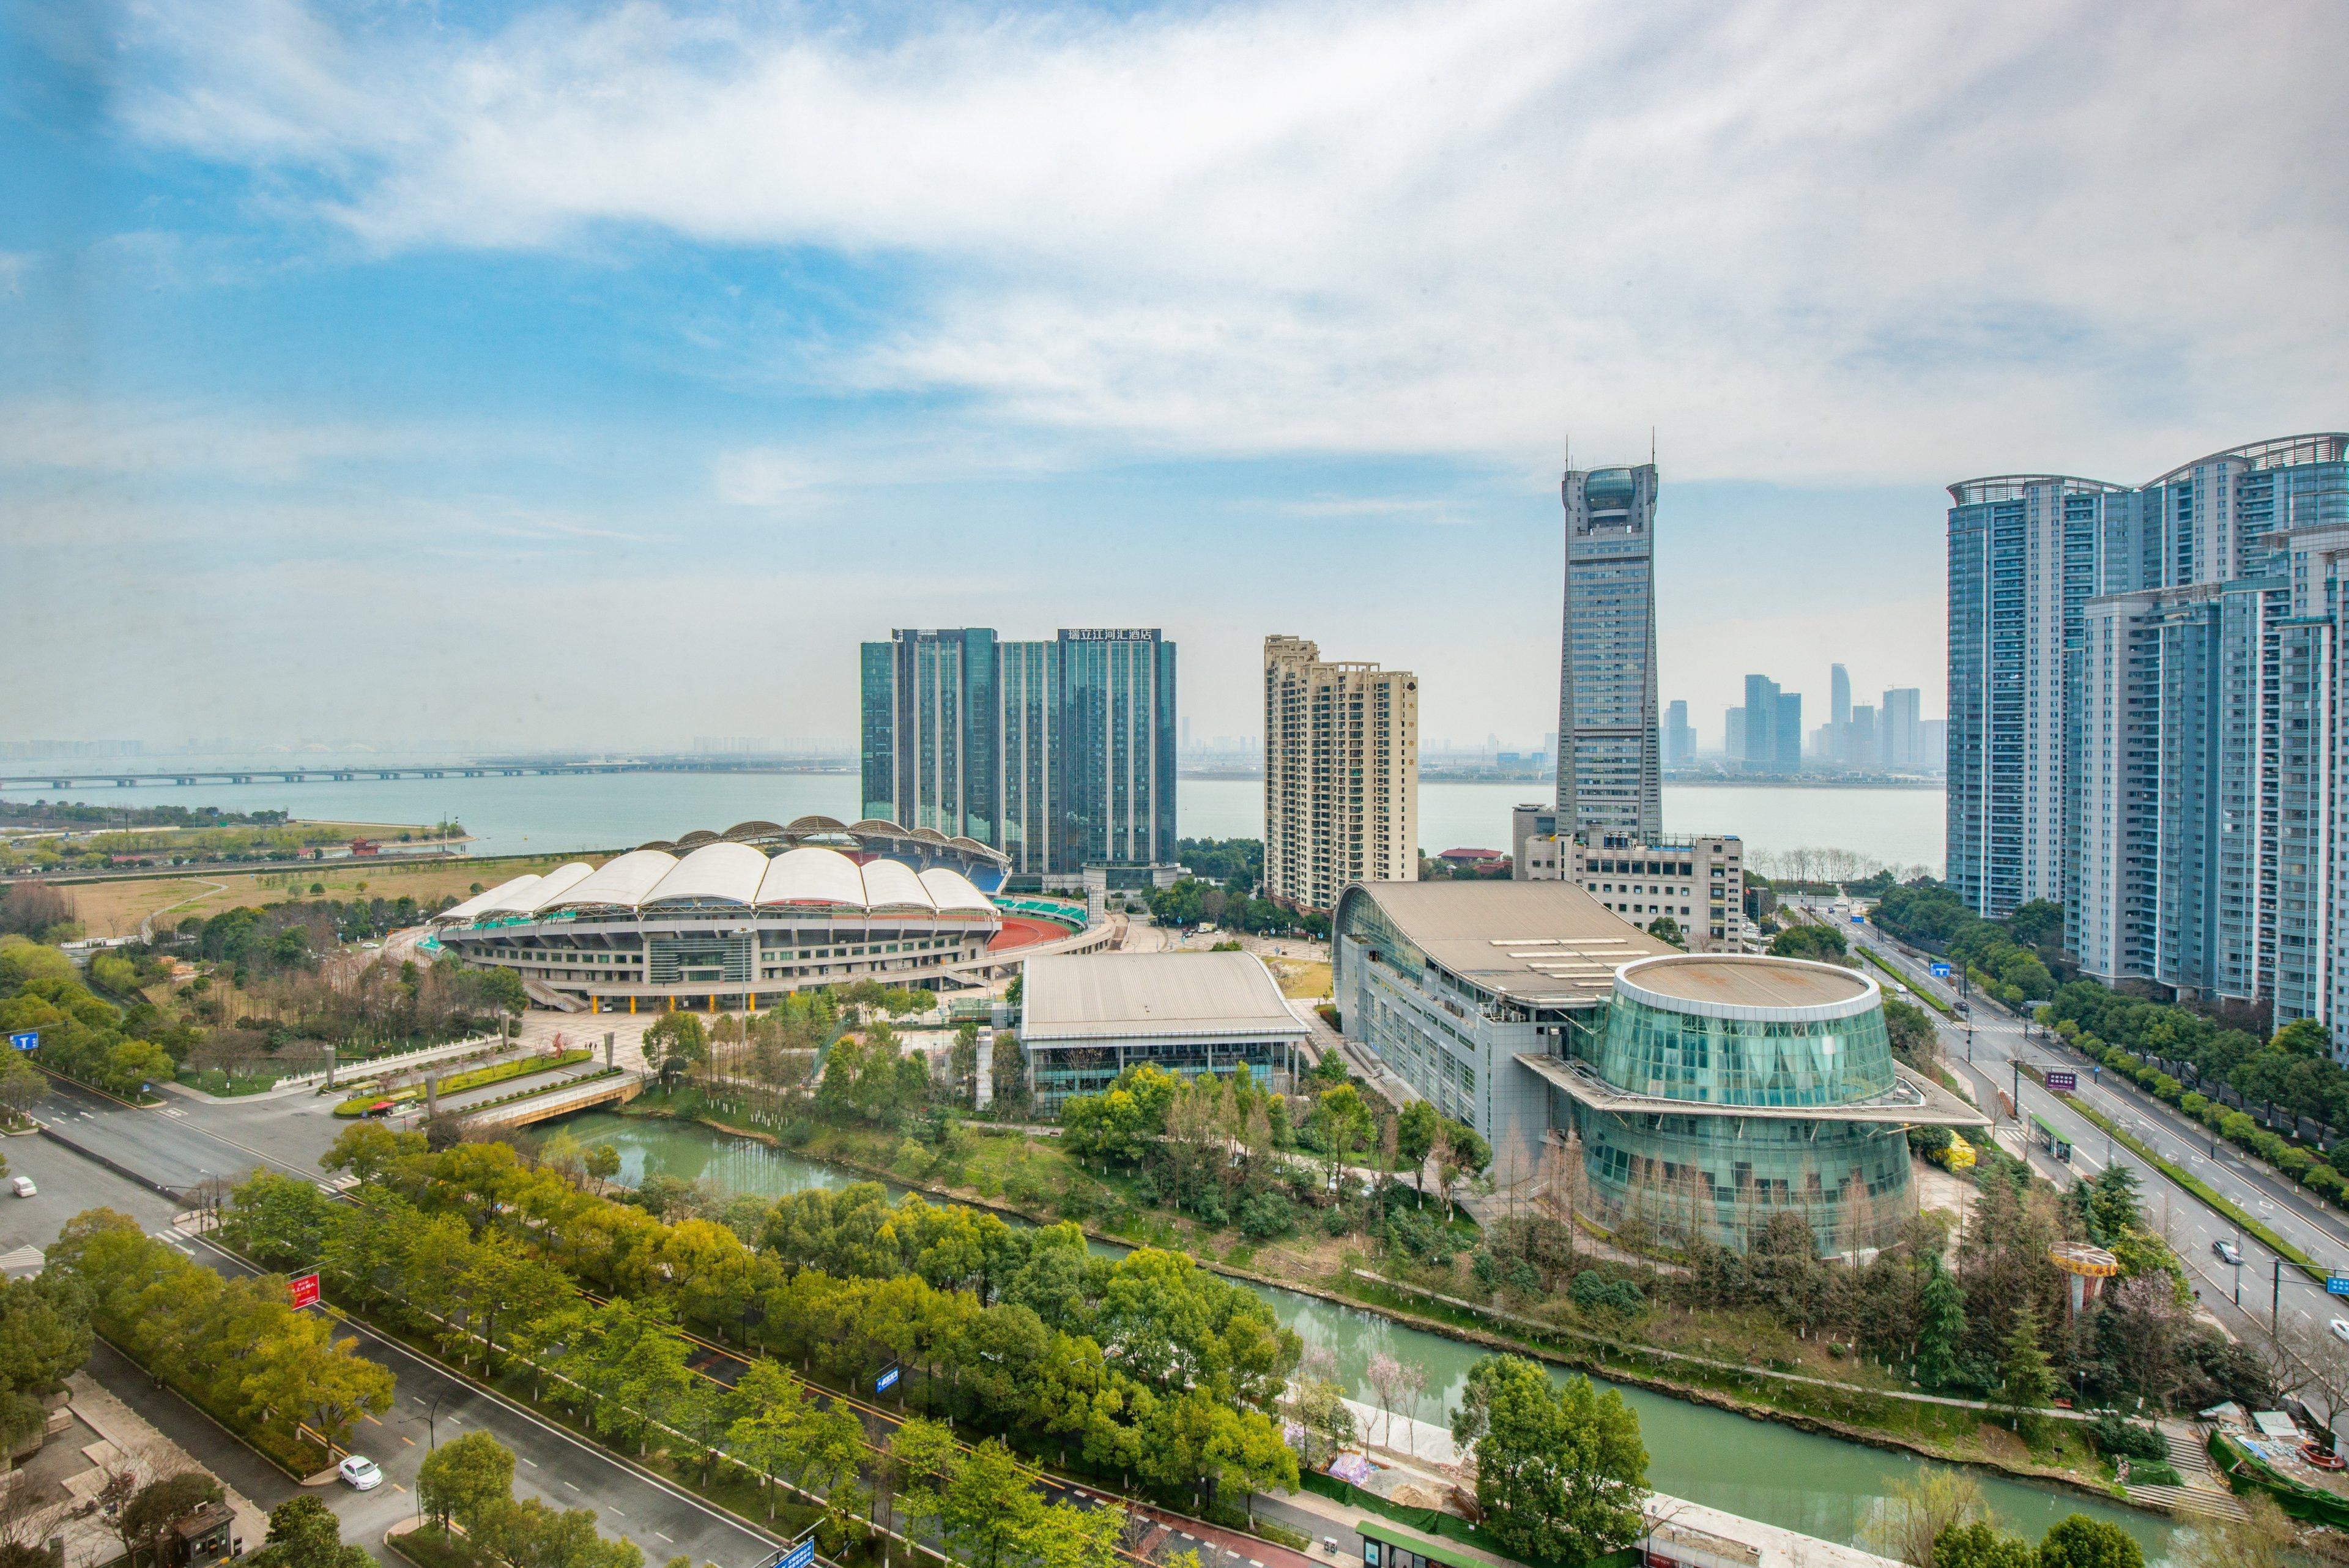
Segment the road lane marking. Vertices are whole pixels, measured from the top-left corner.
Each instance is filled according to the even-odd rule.
[[[625,1511],[615,1506],[610,1506],[607,1511],[619,1517],[626,1517]]]
[[[565,1480],[562,1483],[571,1490],[577,1491],[581,1490],[577,1485]]]
[[[412,1438],[403,1436],[401,1439],[403,1443],[409,1446],[414,1446]]]
[[[652,1532],[658,1539],[674,1543],[674,1539],[663,1532],[657,1530]]]
[[[518,1455],[523,1464],[528,1465],[532,1468],[539,1468],[535,1461],[530,1460],[525,1457]]]

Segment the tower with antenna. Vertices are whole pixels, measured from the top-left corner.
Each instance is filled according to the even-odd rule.
[[[1658,698],[1653,535],[1658,483],[1651,428],[1651,461],[1646,465],[1576,470],[1568,440],[1560,493],[1565,514],[1565,555],[1557,778],[1557,833],[1561,838],[1599,832],[1630,833],[1645,844],[1661,840],[1661,765]]]

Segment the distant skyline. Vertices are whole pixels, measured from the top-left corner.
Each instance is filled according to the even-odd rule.
[[[858,645],[903,626],[1157,626],[1183,648],[1180,710],[1199,736],[1256,732],[1263,635],[1288,627],[1420,677],[1423,736],[1526,740],[1556,724],[1562,467],[1658,460],[1659,678],[1709,747],[1754,670],[1823,701],[1833,661],[1866,693],[1914,685],[1942,712],[1946,483],[2050,467],[2136,483],[2189,453],[2337,421],[2344,197],[2315,177],[2349,121],[2330,69],[2349,33],[2338,7],[2280,0],[2253,29],[2220,9],[1992,0],[1921,14],[1849,5],[1319,4],[737,8],[724,5],[326,6],[289,0],[64,0],[0,22],[0,608],[9,643],[0,740],[493,736],[504,746],[687,747],[696,736],[853,737]]]

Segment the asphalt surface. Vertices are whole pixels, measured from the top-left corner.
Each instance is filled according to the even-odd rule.
[[[2349,1222],[2318,1206],[2286,1180],[2254,1165],[2205,1129],[2032,1024],[2027,1038],[2023,1023],[1974,994],[1967,1019],[1935,1019],[1946,1064],[1967,1082],[1983,1109],[1995,1109],[1998,1093],[2016,1094],[2015,1062],[2075,1072],[2081,1099],[2323,1266],[2349,1269]],[[2016,1109],[2027,1132],[2032,1116],[2043,1116],[2074,1145],[2069,1162],[2058,1162],[2034,1140],[2029,1154],[2034,1168],[2064,1186],[2116,1161],[2137,1172],[2144,1209],[2179,1256],[2202,1302],[2233,1330],[2266,1330],[2271,1316],[2301,1319],[2321,1330],[2334,1316],[2349,1316],[2349,1307],[2287,1262],[2199,1198],[2118,1143],[2024,1073]],[[1872,924],[1852,924],[1846,917],[1839,929],[1893,965],[1911,989],[1953,1002],[1955,988],[1930,977],[1929,958],[1913,957]],[[2221,1240],[2236,1245],[2244,1261],[2240,1270],[2222,1262],[2213,1248]],[[1809,900],[1817,914],[1834,919],[1826,900]],[[2001,1128],[2013,1130],[2016,1121],[2002,1118]]]
[[[382,1555],[383,1530],[417,1513],[416,1472],[434,1440],[487,1429],[517,1456],[516,1493],[564,1506],[595,1508],[605,1533],[634,1540],[656,1563],[680,1553],[724,1568],[757,1563],[780,1543],[518,1407],[482,1391],[365,1326],[349,1324],[362,1354],[391,1368],[397,1383],[395,1404],[381,1418],[364,1417],[354,1441],[384,1469],[385,1484],[361,1494],[338,1484],[314,1490],[343,1520],[345,1537]],[[125,1106],[78,1089],[57,1086],[34,1115],[63,1137],[136,1174],[125,1175],[48,1137],[11,1137],[4,1144],[12,1173],[33,1176],[40,1194],[30,1200],[0,1198],[0,1255],[26,1245],[47,1248],[67,1219],[99,1205],[129,1214],[150,1231],[227,1276],[252,1272],[240,1259],[171,1226],[181,1205],[142,1183],[181,1186],[201,1173],[240,1177],[261,1165],[316,1179],[315,1152],[329,1143],[336,1126],[308,1096],[189,1107],[181,1115]],[[92,1365],[103,1383],[207,1463],[215,1463],[264,1508],[295,1494],[296,1488],[169,1392],[157,1389],[136,1369],[110,1356]]]

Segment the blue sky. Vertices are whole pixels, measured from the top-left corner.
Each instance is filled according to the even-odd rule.
[[[1825,701],[1827,662],[1847,662],[1858,693],[1915,683],[1940,711],[1943,483],[1979,473],[2052,469],[2131,482],[2236,441],[2339,425],[2344,296],[2339,8],[2282,2],[2252,30],[2217,8],[1986,0],[1968,5],[1269,4],[1042,8],[141,1],[14,8],[0,37],[0,576],[17,648],[0,736],[499,737],[525,744],[677,745],[698,734],[849,735],[855,642],[900,625],[1161,624],[1182,642],[1184,701],[1198,735],[1253,731],[1260,637],[1277,629],[1421,672],[1426,739],[1531,741],[1554,723],[1560,458],[1661,462],[1663,683],[1713,734],[1750,669]]]

